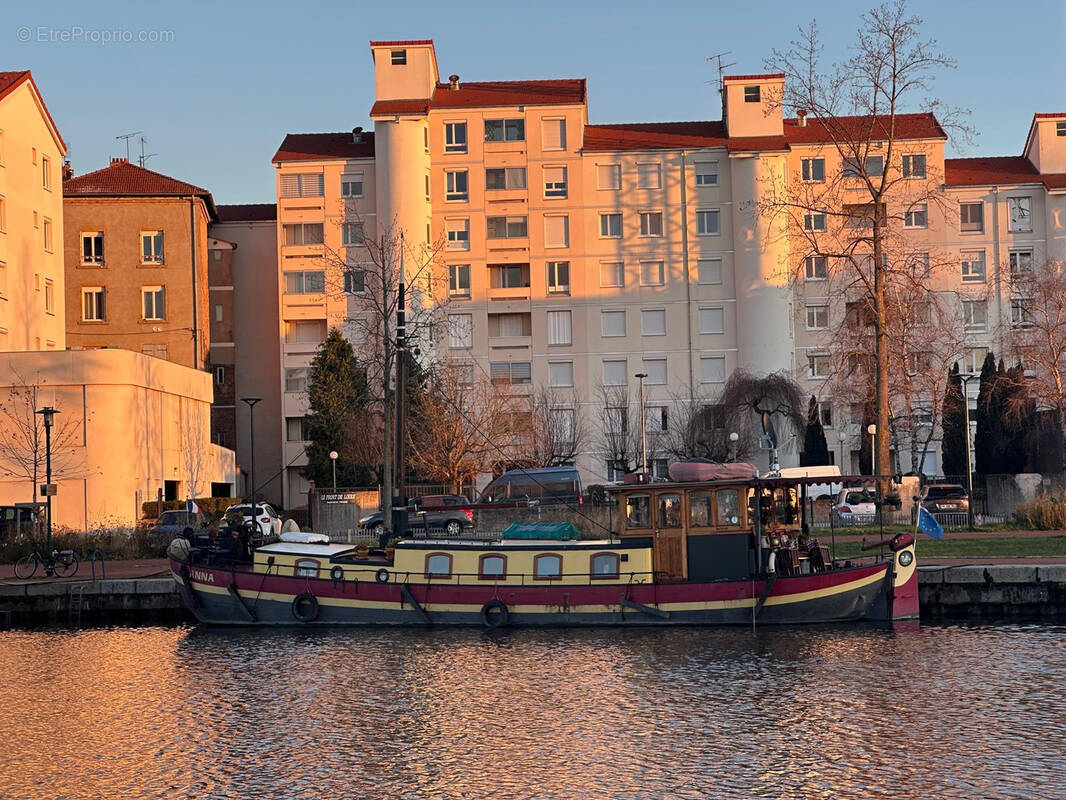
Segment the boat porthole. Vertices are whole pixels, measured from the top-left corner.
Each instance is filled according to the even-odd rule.
[[[344,572],[342,567],[338,565],[339,566],[334,566],[331,570],[331,577],[333,581],[339,581],[343,580],[344,576]]]
[[[498,599],[494,599],[487,602],[483,605],[480,613],[482,623],[486,630],[492,630],[509,624],[509,610],[504,602]]]
[[[908,566],[912,563],[913,557],[909,550],[905,550],[899,554],[898,559],[900,565],[904,567]]]
[[[387,569],[381,568],[376,573],[376,578],[377,582],[382,583],[387,583],[389,579],[389,573]]]
[[[319,605],[315,596],[310,593],[302,593],[293,598],[291,607],[292,613],[295,618],[302,622],[309,622],[313,621],[318,617],[319,611]]]

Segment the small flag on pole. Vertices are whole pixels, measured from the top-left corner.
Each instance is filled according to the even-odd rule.
[[[924,506],[919,505],[918,512],[917,527],[924,533],[935,539],[941,539],[943,535],[943,529],[941,525],[929,511],[924,508]]]
[[[189,498],[186,502],[186,509],[187,513],[200,515],[201,511],[198,505],[193,499]]]

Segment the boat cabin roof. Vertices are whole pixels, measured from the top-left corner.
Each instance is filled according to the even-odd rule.
[[[332,543],[328,544],[310,543],[277,542],[256,548],[256,553],[294,555],[311,555],[331,558],[350,551],[354,551],[354,546],[346,543]]]
[[[615,539],[601,539],[591,540],[577,539],[569,540],[547,539],[511,539],[495,540],[445,539],[407,539],[399,542],[397,547],[408,549],[468,549],[491,550],[542,550],[546,551],[564,549],[615,549],[637,546]]]
[[[640,493],[650,491],[667,491],[673,489],[690,489],[732,487],[765,488],[769,489],[802,485],[824,485],[829,483],[847,486],[858,485],[871,485],[880,480],[893,480],[893,476],[859,476],[845,475],[841,476],[766,477],[742,479],[721,479],[717,480],[677,482],[673,481],[659,481],[644,483],[623,484],[605,487],[608,492],[621,494]]]

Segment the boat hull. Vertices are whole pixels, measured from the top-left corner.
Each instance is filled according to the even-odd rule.
[[[565,626],[805,624],[878,618],[892,580],[888,562],[812,574],[765,580],[662,584],[560,584],[545,586],[491,585],[457,585],[453,583],[400,583],[289,577],[199,565],[171,559],[172,572],[187,607],[201,623],[217,625],[288,625],[319,626],[354,625],[425,626],[429,625],[494,627],[498,625],[542,627]]]

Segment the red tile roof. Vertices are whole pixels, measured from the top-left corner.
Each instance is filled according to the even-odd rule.
[[[273,221],[277,218],[276,204],[272,203],[262,204],[222,204],[217,207],[218,215],[218,222],[222,223],[233,222]]]
[[[452,90],[448,82],[438,83],[431,102],[432,108],[450,108],[525,105],[550,105],[581,104],[586,101],[586,79],[581,79],[481,82],[459,82],[459,88]]]
[[[1053,118],[1066,117],[1066,112],[1059,112],[1057,113],[1038,113],[1034,114],[1034,118],[1040,119],[1049,118]]]
[[[723,76],[723,81],[751,80],[768,79],[781,79],[785,78],[785,73],[768,73],[766,74],[747,74]]]
[[[725,147],[728,140],[725,134],[725,124],[721,121],[691,121],[685,122],[642,123],[587,125],[584,133],[584,149],[588,151],[601,151]]]
[[[1025,156],[1007,156],[1005,157],[988,157],[945,159],[945,183],[949,186],[979,186],[1029,184],[1040,183],[1049,189],[1066,189],[1066,174],[1040,174]]]
[[[380,100],[375,102],[370,111],[370,116],[387,115],[406,115],[410,114],[423,115],[428,113],[430,100],[412,100],[400,99],[398,100]]]
[[[389,46],[420,45],[432,45],[434,40],[428,39],[424,40],[370,40],[370,47]]]
[[[889,139],[888,117],[883,116],[874,121],[870,116],[851,116],[837,117],[830,121],[808,114],[806,126],[799,126],[796,119],[784,119],[784,133],[791,144],[818,144],[831,142],[835,138],[853,137],[860,141],[866,138]],[[895,115],[894,139],[947,139],[947,135],[932,113],[905,113]]]
[[[126,196],[169,197],[194,195],[203,198],[213,218],[217,217],[213,199],[207,190],[130,163],[123,158],[112,162],[108,167],[63,181],[63,197]]]
[[[287,134],[272,160],[274,162],[344,158],[354,159],[374,157],[374,134],[370,132],[362,132],[362,143],[355,143],[351,132],[344,133],[313,133]]]
[[[65,155],[67,148],[52,117],[45,104],[42,96],[33,79],[30,71],[0,72],[0,100],[12,92],[25,81],[28,81],[40,101],[41,107],[48,123],[54,132],[62,154]]]

